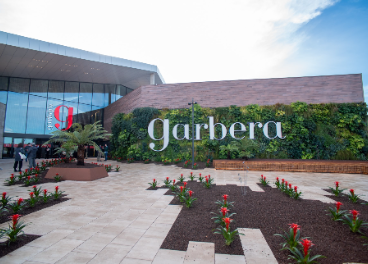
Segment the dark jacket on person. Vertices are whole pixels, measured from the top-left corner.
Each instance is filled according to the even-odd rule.
[[[15,147],[15,161],[20,161],[22,160],[19,154],[20,153],[25,154],[25,150],[21,147],[17,147],[16,149]]]
[[[24,149],[27,157],[28,157],[29,151],[32,146],[28,146],[28,144]]]
[[[34,146],[32,146],[29,150],[28,154],[28,158],[31,158],[36,159],[37,153],[38,148]]]

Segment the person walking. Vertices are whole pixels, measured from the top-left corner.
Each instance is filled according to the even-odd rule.
[[[35,143],[32,143],[32,145],[30,149],[29,150],[28,158],[29,162],[29,168],[35,168],[36,166],[36,161],[35,161],[37,156],[37,152],[38,148],[35,145]]]
[[[15,157],[14,168],[14,172],[17,172],[17,166],[19,165],[19,169],[18,171],[21,172],[23,160],[20,154],[25,155],[25,150],[23,148],[23,144],[21,143],[19,143],[17,147],[15,149]]]
[[[26,160],[25,158],[26,163],[28,161],[28,157],[29,151],[31,147],[31,143],[27,143],[29,144],[24,148],[25,150]]]
[[[105,157],[105,161],[107,161],[108,153],[108,148],[107,144],[105,144],[104,151]]]
[[[50,157],[50,151],[51,151],[50,147],[47,146],[46,151],[46,159],[49,159]]]

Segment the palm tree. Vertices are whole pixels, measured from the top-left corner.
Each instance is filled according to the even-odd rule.
[[[107,132],[102,126],[99,121],[98,121],[93,124],[89,124],[82,127],[82,125],[78,123],[74,123],[72,126],[73,131],[59,130],[52,132],[52,136],[45,144],[53,142],[59,142],[62,144],[66,144],[69,148],[73,146],[77,147],[77,165],[84,165],[84,151],[86,145],[91,145],[98,151],[102,151],[99,146],[94,142],[97,140],[103,140],[112,134],[107,134]]]

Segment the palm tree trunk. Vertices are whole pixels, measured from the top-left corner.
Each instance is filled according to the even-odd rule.
[[[84,145],[79,145],[77,151],[77,165],[85,166],[84,165],[84,154],[85,148],[84,150]]]

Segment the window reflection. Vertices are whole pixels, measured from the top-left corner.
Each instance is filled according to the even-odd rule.
[[[93,87],[93,92],[92,105],[99,106],[103,107],[104,103],[104,88],[102,84],[94,84]]]
[[[50,98],[48,98],[46,106],[44,118],[45,118],[44,128],[45,134],[48,134],[56,130],[57,130],[55,126],[56,123],[61,124],[63,128],[65,123],[57,121],[54,114],[55,110],[58,106],[63,105],[63,101]],[[65,121],[66,119],[64,113],[64,107],[61,107],[59,113],[60,120]]]
[[[79,103],[90,104],[91,104],[92,98],[92,84],[90,83],[80,83]]]
[[[117,85],[116,92],[116,100],[120,99],[121,98],[126,95],[126,87],[121,85]]]
[[[26,123],[27,106],[28,100],[28,94],[21,93],[9,92],[8,97],[7,108],[5,120],[5,127],[4,132],[13,133],[25,133]]]
[[[5,104],[6,104],[7,100],[8,81],[8,78],[4,77],[0,77],[0,103]]]
[[[46,80],[33,80],[32,78],[30,88],[30,94],[31,94],[43,97],[47,97],[48,87],[48,81]]]
[[[116,85],[112,85],[109,84],[105,85],[105,102],[104,106],[106,106],[110,104],[115,101],[115,91]]]
[[[79,83],[77,82],[65,82],[65,87],[64,100],[67,101],[74,102],[78,102],[79,92]]]
[[[91,105],[88,105],[79,103],[78,108],[78,123],[83,124],[90,124],[90,117]]]
[[[51,98],[56,99],[63,100],[64,88],[64,82],[62,81],[50,81],[49,84],[48,97]]]
[[[46,115],[46,105],[47,99],[44,97],[42,97],[31,95],[29,97],[28,109],[26,134],[44,134]]]

